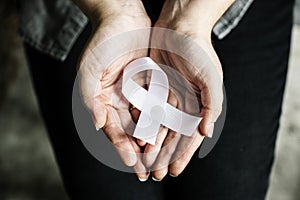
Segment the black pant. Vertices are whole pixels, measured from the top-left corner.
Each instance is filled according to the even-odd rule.
[[[271,166],[273,161],[275,140],[280,118],[282,100],[286,78],[292,22],[292,10],[293,2],[286,0],[278,0],[266,1],[255,1],[246,15],[235,30],[227,37],[220,41],[214,38],[214,45],[223,65],[225,86],[227,94],[227,116],[223,132],[217,144],[211,153],[203,159],[198,159],[196,154],[183,173],[177,178],[166,177],[163,181],[159,183],[149,180],[143,184],[132,174],[120,172],[107,167],[100,163],[89,154],[81,142],[75,130],[72,114],[72,89],[76,73],[76,63],[90,32],[90,26],[83,32],[73,48],[66,61],[62,62],[57,61],[29,47],[26,49],[35,88],[41,109],[64,181],[66,189],[72,199],[175,199],[228,200],[263,200],[267,189]],[[152,1],[145,1],[148,11],[153,18],[157,17],[160,8],[155,6],[149,7]]]

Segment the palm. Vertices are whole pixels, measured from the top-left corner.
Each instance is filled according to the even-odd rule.
[[[171,90],[168,102],[172,104],[185,112],[203,117],[198,130],[197,128],[191,137],[183,136],[165,128],[161,131],[157,141],[161,141],[154,146],[147,145],[145,151],[151,152],[152,156],[145,156],[144,160],[148,166],[152,164],[152,169],[155,177],[163,178],[168,171],[175,172],[177,176],[185,167],[198,147],[199,147],[207,133],[207,125],[219,115],[219,110],[214,111],[212,108],[218,108],[222,98],[222,79],[220,75],[221,71],[220,63],[216,54],[212,47],[211,43],[200,36],[180,33],[166,29],[154,29],[152,35],[150,57],[157,63],[169,66],[181,75],[191,89],[191,91],[187,90],[183,83],[185,81],[175,79],[169,76]],[[201,112],[199,111],[200,106]]]
[[[102,128],[104,132],[116,148],[120,155],[126,165],[130,166],[134,165],[137,172],[144,173],[147,171],[140,160],[138,154],[141,150],[134,140],[126,134],[132,129],[133,122],[128,109],[130,105],[121,93],[121,79],[123,70],[128,63],[135,59],[142,57],[147,56],[150,33],[150,21],[146,18],[139,18],[139,20],[134,20],[125,16],[117,16],[116,18],[108,19],[102,22],[98,28],[96,28],[82,56],[80,64],[80,86],[82,98],[86,106],[90,112],[97,128]]]

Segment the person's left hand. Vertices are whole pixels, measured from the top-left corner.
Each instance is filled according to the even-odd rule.
[[[215,123],[222,110],[223,94],[223,77],[221,65],[212,45],[210,36],[213,24],[200,23],[192,20],[197,13],[193,12],[198,3],[192,2],[181,9],[174,15],[167,15],[174,6],[168,5],[175,3],[171,1],[167,1],[163,9],[160,17],[155,26],[157,28],[166,28],[175,31],[175,33],[158,29],[154,29],[152,33],[150,57],[157,63],[166,65],[171,67],[178,71],[189,83],[199,97],[199,104],[201,108],[200,116],[202,120],[198,128],[191,137],[184,136],[166,128],[162,127],[158,135],[155,145],[146,144],[144,154],[143,161],[147,167],[151,168],[152,176],[155,180],[162,180],[168,172],[173,176],[177,176],[182,172],[189,162],[195,152],[202,142],[205,136],[212,136]],[[196,102],[188,102],[186,93],[175,91],[170,93],[168,102],[174,106],[177,106],[180,110],[193,111],[193,104]],[[180,52],[184,54],[184,58],[173,52]],[[163,47],[165,50],[153,48],[154,47]]]

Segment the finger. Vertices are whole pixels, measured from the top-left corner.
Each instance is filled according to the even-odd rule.
[[[107,111],[103,99],[101,99],[101,95],[102,86],[100,81],[99,80],[101,79],[102,73],[98,73],[96,76],[92,75],[89,69],[82,67],[80,71],[80,94],[84,104],[91,115],[92,117],[93,122],[97,130],[98,130],[103,127],[106,121]]]
[[[138,178],[141,182],[143,182],[147,180],[150,174],[149,170],[145,166],[142,161],[142,156],[140,155],[139,154],[137,162],[134,167],[134,169]]]
[[[161,126],[158,132],[158,133],[155,145],[147,145],[144,152],[143,161],[144,162],[146,166],[150,168],[153,164],[158,155],[164,141],[167,135],[169,129],[165,127]],[[170,90],[169,93],[168,100],[167,102],[175,107],[177,107],[178,103],[178,101],[174,93]]]
[[[137,144],[141,147],[144,147],[147,143],[139,139],[136,140]]]
[[[161,181],[165,176],[168,172],[168,166],[172,157],[173,154],[180,139],[180,135],[175,132],[169,129],[166,137],[159,152],[155,154],[156,158],[155,161],[153,160],[150,162],[155,162],[151,169],[153,171],[152,174],[152,179],[156,181]],[[174,106],[174,107],[178,107],[180,103],[178,102],[178,98],[172,90],[170,90],[169,98],[168,99],[168,103]]]
[[[221,113],[222,109],[223,97],[222,85],[219,85],[219,86],[211,84],[208,82],[206,87],[202,87],[201,92],[201,102],[202,106],[200,116],[201,114],[202,120],[199,126],[200,133],[205,136],[212,137],[214,128],[214,124],[218,118]]]
[[[150,173],[146,166],[143,164],[142,159],[142,152],[141,148],[137,145],[134,138],[133,137],[129,137],[129,139],[137,155],[137,161],[133,168],[139,180],[142,182],[146,181],[148,178]]]
[[[105,125],[106,121],[107,114],[106,105],[102,103],[100,99],[95,98],[93,107],[89,109],[95,126],[97,131]]]
[[[132,119],[132,116],[129,109],[128,108],[128,102],[127,102],[122,99],[120,99],[115,106],[114,109],[117,113],[117,115],[113,115],[114,119],[116,122],[121,124],[127,135],[129,135],[128,138],[137,156],[137,161],[133,168],[135,168],[134,169],[139,180],[143,182],[146,181],[149,175],[148,169],[146,168],[142,162],[142,158],[141,153],[142,153],[141,149],[137,144],[134,138],[130,136],[133,134],[134,127],[134,123]]]
[[[217,120],[222,111],[223,95],[223,78],[221,64],[212,46],[213,45],[208,45],[208,48],[206,48],[207,54],[207,58],[204,58],[205,61],[203,66],[201,66],[202,70],[199,70],[197,75],[195,76],[196,80],[195,80],[201,92],[201,101],[202,107],[201,112],[202,120],[199,127],[200,133],[208,137],[212,137],[214,128],[214,124]]]
[[[135,123],[137,123],[139,117],[141,112],[136,108],[133,106],[129,106],[129,110],[133,121]],[[142,147],[144,147],[147,143],[139,139],[136,139],[137,144]]]
[[[138,118],[140,114],[140,112],[138,109],[134,108],[129,108],[129,110],[121,110],[123,111],[118,110],[118,114],[122,120],[121,121],[123,127],[126,133],[127,134],[131,136],[133,135],[134,131],[135,125],[137,122]],[[147,143],[139,139],[136,139],[136,143],[141,147],[145,146],[146,144]]]
[[[201,136],[199,132],[197,131],[196,130],[192,137],[184,136],[182,136],[180,141],[174,154],[172,160],[174,160],[174,162],[170,164],[169,169],[170,175],[174,177],[178,176],[185,168],[191,159],[193,155],[202,142],[205,136]]]
[[[121,158],[125,164],[125,165],[129,166],[133,166],[136,164],[137,160],[137,156],[134,148],[132,144],[127,135],[122,128],[120,121],[118,120],[117,113],[113,108],[109,107],[107,107],[107,120],[103,128],[104,133],[105,133],[115,147]]]
[[[166,175],[168,172],[168,167],[171,161],[172,156],[176,149],[176,147],[180,141],[181,135],[173,131],[169,131],[169,132],[163,144],[163,146],[161,149],[153,167],[152,166],[153,173],[152,171],[152,176],[153,180],[158,181],[162,180]]]
[[[158,134],[156,140],[155,145],[147,144],[144,151],[143,159],[143,163],[149,168],[151,167],[155,160],[160,150],[165,138],[166,138],[168,132],[168,128],[161,126]]]

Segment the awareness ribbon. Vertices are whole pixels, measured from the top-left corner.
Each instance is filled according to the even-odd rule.
[[[176,132],[186,136],[190,136],[194,133],[202,118],[191,115],[180,110],[167,103],[169,92],[169,82],[166,74],[150,57],[144,57],[135,60],[128,64],[124,70],[122,84],[122,92],[126,99],[141,112],[141,113],[132,136],[153,145],[155,144],[156,138],[161,124],[162,125]],[[148,90],[145,89],[134,81],[131,78],[138,73],[147,70],[151,70],[151,78]]]

